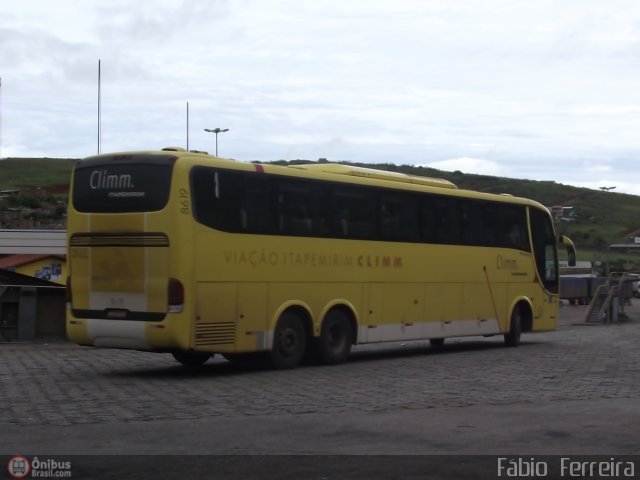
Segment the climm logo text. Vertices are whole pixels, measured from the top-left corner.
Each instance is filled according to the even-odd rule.
[[[89,177],[89,184],[91,189],[96,190],[119,189],[128,189],[135,188],[130,174],[111,174],[106,170],[94,170]]]

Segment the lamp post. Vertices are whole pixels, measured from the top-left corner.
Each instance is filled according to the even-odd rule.
[[[228,128],[222,129],[221,128],[209,129],[205,128],[204,131],[206,132],[215,133],[216,137],[215,144],[215,152],[216,158],[218,155],[218,134],[221,133],[229,131],[229,129]]]

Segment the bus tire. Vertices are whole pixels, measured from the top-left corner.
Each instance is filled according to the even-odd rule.
[[[429,340],[431,347],[435,349],[439,349],[443,347],[445,340],[444,338],[433,338]]]
[[[177,351],[172,353],[175,360],[176,360],[184,366],[193,367],[201,366],[210,359],[213,355],[209,353],[205,352],[193,352]]]
[[[353,331],[350,320],[346,314],[339,310],[333,310],[328,313],[323,322],[322,326],[321,333],[316,342],[316,346],[318,359],[322,364],[329,365],[334,365],[343,363],[348,360],[353,342]]]
[[[519,345],[521,336],[522,326],[522,316],[519,308],[515,308],[512,314],[510,324],[510,328],[508,333],[504,334],[505,345],[509,347],[515,347]]]
[[[303,324],[299,316],[291,312],[284,312],[278,320],[274,333],[273,346],[269,354],[271,364],[274,369],[289,369],[297,367],[300,363],[305,353],[306,347],[306,332]]]

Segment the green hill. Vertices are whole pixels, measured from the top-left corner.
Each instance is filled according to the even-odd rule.
[[[577,215],[574,222],[567,223],[563,222],[557,225],[559,231],[570,236],[583,253],[579,255],[579,259],[592,260],[598,251],[606,252],[606,247],[628,232],[640,227],[640,196],[594,190],[565,185],[551,181],[536,181],[443,171],[430,168],[407,165],[349,163],[354,165],[429,177],[443,178],[451,181],[461,188],[496,193],[502,193],[531,198],[549,207],[558,205],[574,207]],[[59,193],[67,187],[74,159],[36,158],[8,158],[0,161],[0,190],[37,186],[47,188]],[[294,161],[276,161],[272,163],[283,165],[309,163],[304,159]],[[640,270],[640,258],[637,263]]]
[[[0,190],[4,190],[17,189],[21,187],[49,187],[68,186],[70,174],[73,165],[76,160],[72,159],[44,158],[7,158],[0,161]]]

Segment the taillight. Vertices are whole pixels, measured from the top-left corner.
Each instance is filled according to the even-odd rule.
[[[169,278],[168,289],[168,311],[172,313],[177,313],[182,312],[183,308],[184,300],[184,288],[182,283],[178,280],[174,278]]]
[[[68,306],[71,307],[72,301],[71,282],[71,277],[67,275],[66,282],[66,301]]]

